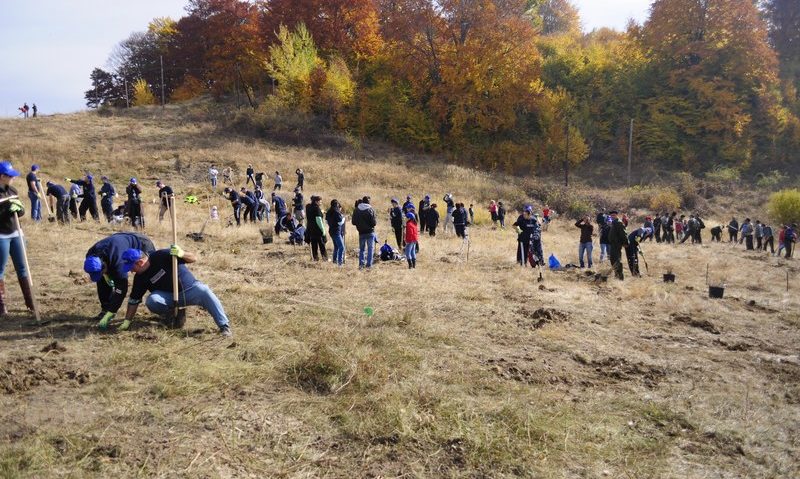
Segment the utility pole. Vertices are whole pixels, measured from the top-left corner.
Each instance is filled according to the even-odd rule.
[[[633,131],[634,127],[634,120],[632,117],[630,124],[629,137],[629,141],[627,173],[627,186],[630,187],[631,185],[631,176],[632,154]]]
[[[564,165],[564,175],[565,187],[569,187],[569,157],[570,135],[570,126],[567,122],[566,129],[566,143]]]
[[[129,96],[128,89],[127,80],[125,77],[124,80],[125,94],[126,104],[126,108],[130,108]]]
[[[164,78],[163,59],[163,55],[160,56],[161,78],[161,95],[162,109],[163,109],[165,105],[164,84]]]

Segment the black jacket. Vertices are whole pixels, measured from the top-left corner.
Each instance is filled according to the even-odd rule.
[[[581,232],[579,242],[582,243],[592,243],[592,235],[594,228],[592,224],[588,222],[584,223],[580,220],[574,224],[576,227],[580,228]]]
[[[440,216],[437,210],[433,208],[427,209],[426,220],[426,224],[432,229],[436,228],[439,222]]]
[[[328,225],[329,234],[333,237],[341,234],[341,230],[344,225],[339,225],[342,221],[343,217],[342,213],[333,208],[329,208],[326,213],[325,218]]]
[[[320,206],[312,202],[305,206],[307,224],[307,231],[310,238],[320,238],[323,236],[323,232],[317,224],[316,219],[318,216],[322,221],[323,217],[323,214]]]
[[[374,233],[376,222],[375,210],[367,203],[361,203],[356,209],[353,214],[351,222],[356,228],[360,234],[369,234]]]
[[[609,233],[609,244],[613,247],[619,247],[628,245],[628,236],[624,225],[621,220],[617,219],[612,222],[611,227]]]
[[[391,208],[390,213],[390,219],[392,228],[397,229],[403,227],[403,213],[399,206]]]
[[[0,234],[8,235],[13,233],[18,230],[15,225],[13,217],[14,215],[10,210],[10,201],[6,201],[0,204]],[[18,195],[17,190],[9,185],[8,185],[3,188],[0,188],[0,199]],[[18,216],[22,216],[24,213],[25,210],[18,212]]]

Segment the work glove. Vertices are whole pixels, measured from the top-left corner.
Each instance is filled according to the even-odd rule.
[[[117,329],[120,331],[126,331],[129,329],[131,322],[127,319],[123,321]]]
[[[178,258],[183,258],[184,254],[184,252],[181,247],[175,244],[174,244],[170,246],[170,255],[175,256]]]
[[[18,212],[24,212],[24,206],[22,202],[18,199],[13,199],[9,200],[10,207],[10,211],[13,213]]]
[[[103,274],[103,278],[105,282],[109,287],[114,288],[114,286],[115,284],[113,279],[107,274]]]
[[[115,315],[115,313],[111,312],[106,312],[102,317],[98,324],[98,328],[102,330],[103,330],[107,329],[110,323],[113,319]]]
[[[68,182],[71,182],[72,180],[70,178],[66,177],[63,179]]]

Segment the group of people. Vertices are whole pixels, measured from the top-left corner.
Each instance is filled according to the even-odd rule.
[[[38,107],[34,102],[31,107],[25,101],[22,106],[17,109],[20,111],[19,115],[21,115],[25,118],[29,118],[30,115],[34,118],[37,117],[38,111]]]
[[[768,247],[771,255],[779,256],[783,253],[787,259],[793,257],[795,244],[798,238],[798,227],[796,223],[780,225],[777,234],[778,249],[776,253],[775,246],[776,237],[772,226],[757,219],[754,224],[750,218],[746,218],[740,225],[734,216],[726,227],[730,244],[734,245],[738,243],[740,245],[744,243],[746,250],[754,250],[767,252]],[[712,241],[722,242],[723,225],[711,229]]]

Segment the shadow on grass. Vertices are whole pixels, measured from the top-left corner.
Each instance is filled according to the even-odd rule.
[[[65,339],[81,339],[93,335],[112,335],[121,333],[116,329],[122,321],[114,321],[109,329],[105,330],[98,329],[97,322],[93,316],[61,313],[46,313],[41,316],[41,322],[37,323],[29,313],[10,313],[6,318],[0,319],[0,342],[5,341],[11,342],[19,340],[42,338]],[[139,320],[132,322],[128,331],[160,329],[164,327],[155,321]]]

